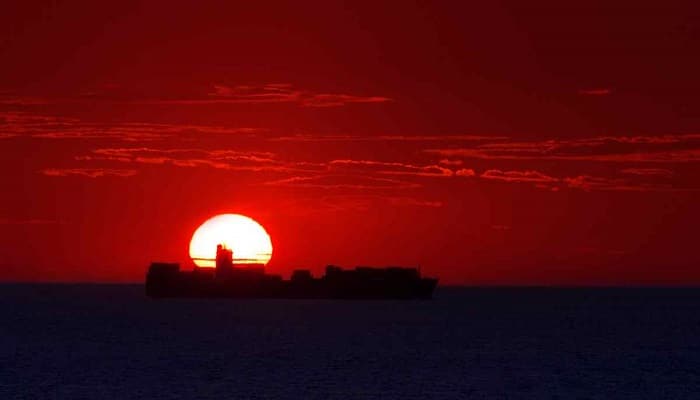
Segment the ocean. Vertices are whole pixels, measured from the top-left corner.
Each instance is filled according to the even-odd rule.
[[[437,288],[433,301],[236,300],[152,300],[145,297],[142,285],[44,285],[0,284],[0,399],[415,399],[620,398],[637,399],[700,398],[700,289],[623,288]]]

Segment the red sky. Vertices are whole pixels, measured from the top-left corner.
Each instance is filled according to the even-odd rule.
[[[700,223],[700,56],[700,6],[667,2],[645,7],[644,2],[490,2],[478,5],[465,2],[191,2],[184,6],[169,2],[14,2],[6,3],[0,13],[0,184],[0,281],[141,281],[151,259],[187,262],[187,244],[198,224],[217,213],[238,212],[258,220],[269,231],[275,248],[269,271],[285,274],[301,266],[320,273],[325,264],[414,265],[450,284],[700,284],[697,230]]]

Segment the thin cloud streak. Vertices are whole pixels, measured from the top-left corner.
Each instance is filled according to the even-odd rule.
[[[634,162],[679,163],[700,161],[700,134],[680,134],[678,135],[639,136],[606,136],[566,140],[555,139],[542,141],[524,142],[483,143],[472,147],[424,149],[424,152],[446,158],[468,158],[490,160],[551,160],[574,161],[615,162]]]
[[[419,142],[442,141],[490,141],[507,140],[509,137],[501,136],[463,135],[380,135],[368,136],[346,135],[315,135],[306,134],[302,135],[285,136],[269,138],[268,140],[273,141],[306,142],[390,142],[394,141],[402,142]]]
[[[363,96],[346,94],[330,93],[318,93],[307,90],[301,90],[288,83],[280,84],[267,84],[258,86],[252,85],[240,85],[236,86],[214,85],[214,92],[207,94],[216,100],[237,103],[257,104],[272,103],[294,103],[304,107],[339,107],[354,103],[383,103],[392,101],[390,98],[381,96]]]
[[[698,191],[694,188],[675,188],[669,184],[664,184],[630,181],[626,179],[618,177],[608,177],[594,176],[585,174],[568,177],[555,177],[536,170],[511,170],[507,171],[497,170],[487,170],[479,176],[482,179],[521,184],[532,184],[537,188],[555,191],[566,188],[587,191],[636,191],[640,192],[677,191]]]
[[[340,107],[355,104],[386,103],[394,100],[385,96],[369,95],[369,96],[345,93],[331,93],[300,89],[289,83],[269,83],[260,85],[235,85],[231,86],[222,84],[213,85],[208,92],[204,90],[199,94],[174,95],[170,97],[162,97],[146,94],[136,94],[128,89],[117,86],[103,86],[95,90],[59,97],[36,97],[13,94],[0,95],[0,105],[32,107],[40,105],[92,103],[96,102],[107,103],[124,103],[152,105],[177,105],[240,104],[244,105],[285,104],[294,104],[301,107],[318,108]]]
[[[446,205],[441,201],[437,200],[425,199],[420,197],[365,193],[359,194],[343,193],[309,197],[300,199],[281,199],[275,211],[277,213],[302,216],[325,214],[333,215],[338,212],[363,212],[380,207],[390,207],[394,209],[397,207],[417,209],[418,208],[437,209]]]
[[[87,168],[50,168],[39,171],[46,176],[57,177],[80,176],[91,178],[95,178],[112,176],[117,177],[130,177],[136,175],[139,171],[128,169],[109,169]]]
[[[420,184],[392,179],[363,176],[334,174],[321,174],[309,176],[295,176],[288,178],[261,183],[264,185],[273,186],[321,189],[348,189],[365,190],[388,189],[410,189],[422,187]]]
[[[356,160],[344,159],[342,160],[333,160],[328,163],[330,169],[341,167],[369,167],[363,169],[372,171],[379,174],[392,175],[409,175],[429,177],[440,177],[453,176],[454,172],[447,168],[436,165],[419,166],[411,164],[395,162],[386,162],[367,160]]]
[[[448,166],[461,166],[464,162],[461,160],[457,160],[441,159],[440,161],[439,159],[439,164],[447,165]]]
[[[57,220],[49,219],[34,218],[28,219],[18,219],[4,218],[0,218],[0,225],[50,225],[61,224],[62,222]]]
[[[236,171],[293,173],[304,172],[315,172],[325,169],[325,164],[318,164],[307,162],[299,162],[277,160],[274,153],[269,152],[225,150],[209,150],[196,148],[186,149],[160,149],[144,147],[139,148],[105,148],[93,150],[91,155],[78,156],[74,159],[81,161],[111,161],[125,163],[150,164],[166,164],[178,167],[208,167],[225,170]]]
[[[608,88],[595,88],[591,89],[582,89],[578,91],[578,94],[582,95],[591,96],[606,96],[611,94],[612,90]]]
[[[619,171],[624,174],[638,175],[641,176],[650,176],[671,177],[674,172],[668,169],[658,168],[627,168]]]
[[[457,176],[466,177],[472,177],[476,176],[476,174],[475,170],[471,169],[464,168],[457,170],[453,173]]]
[[[127,142],[146,142],[164,140],[178,136],[183,137],[189,136],[214,135],[254,135],[268,131],[262,128],[242,127],[230,127],[182,124],[168,124],[129,122],[113,123],[109,124],[86,121],[80,119],[40,115],[26,112],[0,112],[0,139],[24,137],[39,139],[94,140],[117,140]]]
[[[627,182],[623,179],[618,179],[592,176],[588,175],[578,175],[580,176],[563,178],[562,181],[567,187],[571,188],[580,189],[586,191],[598,190],[605,191],[637,191],[641,192],[662,191],[692,191],[696,189],[677,189],[668,184],[634,183]]]
[[[494,169],[483,172],[479,177],[479,178],[490,180],[496,180],[508,182],[544,183],[552,183],[559,182],[559,179],[546,175],[540,172],[531,170],[521,171],[505,171]]]
[[[640,178],[667,175],[669,170],[630,168],[621,170],[622,177],[602,177],[584,173],[572,176],[558,177],[533,169],[513,170],[487,169],[480,173],[471,168],[452,169],[437,164],[419,165],[407,163],[370,160],[338,159],[322,162],[279,160],[274,153],[258,151],[210,150],[193,148],[163,149],[141,147],[137,148],[108,148],[96,149],[89,155],[75,157],[80,161],[111,161],[124,163],[160,165],[171,165],[177,167],[208,167],[221,170],[255,172],[272,172],[293,175],[288,177],[260,183],[264,185],[314,189],[351,189],[355,190],[404,189],[423,187],[420,183],[393,179],[386,176],[401,176],[426,179],[456,177],[521,184],[531,184],[543,189],[555,191],[565,188],[585,190],[665,191],[687,189],[674,189],[673,185],[626,179],[625,175]],[[98,171],[87,170],[62,172],[50,171],[43,173],[50,175],[82,174],[90,177],[103,176]]]

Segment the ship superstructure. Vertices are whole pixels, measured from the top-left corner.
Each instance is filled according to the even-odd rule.
[[[327,266],[323,276],[317,279],[307,270],[295,270],[289,280],[284,280],[281,276],[266,273],[262,264],[242,263],[234,263],[233,252],[224,245],[217,245],[215,268],[195,268],[189,271],[182,271],[179,264],[154,262],[149,268],[146,279],[146,294],[151,297],[160,298],[174,297],[233,298],[324,298],[347,299],[430,299],[438,279],[422,277],[418,268],[392,267],[381,268],[365,267],[357,267],[353,269],[345,269],[331,265]]]

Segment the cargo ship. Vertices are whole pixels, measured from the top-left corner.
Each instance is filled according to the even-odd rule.
[[[153,298],[287,298],[310,299],[430,299],[439,279],[422,277],[418,268],[394,267],[379,268],[369,267],[357,267],[353,269],[345,269],[331,265],[327,266],[323,276],[317,279],[307,270],[295,270],[289,279],[285,280],[279,275],[267,274],[264,269],[264,265],[241,262],[234,263],[232,250],[218,244],[216,253],[215,268],[197,268],[187,271],[180,270],[180,264],[155,262],[151,264],[146,277],[146,295]]]

